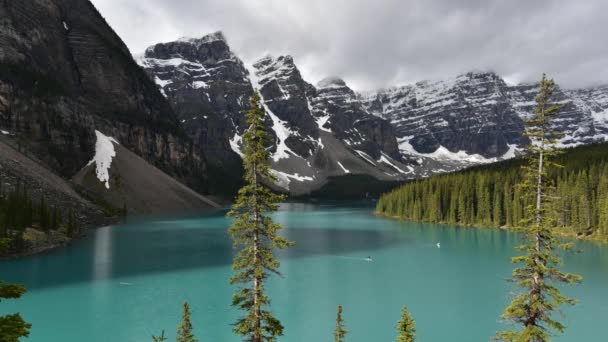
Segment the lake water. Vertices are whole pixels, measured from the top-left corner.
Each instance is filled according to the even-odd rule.
[[[505,281],[512,269],[510,261],[519,238],[517,234],[501,231],[402,222],[374,217],[369,206],[359,205],[345,206],[302,204],[285,204],[276,215],[276,220],[285,226],[284,234],[298,245],[280,256],[284,278],[273,277],[268,287],[273,312],[285,325],[285,335],[280,341],[332,341],[336,306],[343,304],[348,342],[393,341],[402,305],[407,304],[416,321],[419,341],[488,341],[496,330],[506,328],[497,319],[514,291],[513,285]],[[175,339],[175,331],[180,319],[182,302],[187,300],[191,306],[195,332],[201,341],[241,341],[231,331],[231,324],[240,313],[229,306],[234,288],[226,284],[231,274],[232,247],[226,229],[230,223],[221,212],[194,218],[142,221],[98,229],[86,239],[47,254],[14,261],[0,263],[0,279],[25,284],[30,291],[21,300],[0,302],[0,314],[20,311],[25,319],[34,325],[28,342],[60,342],[151,341],[150,336],[164,329],[170,341]],[[607,341],[608,335],[608,248],[590,243],[578,243],[576,247],[581,252],[565,255],[564,268],[582,274],[585,279],[582,285],[565,289],[565,293],[580,299],[579,306],[565,309],[567,332],[554,341]],[[365,261],[370,255],[374,262]]]

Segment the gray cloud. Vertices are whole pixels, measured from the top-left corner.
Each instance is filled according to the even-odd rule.
[[[537,80],[544,71],[565,87],[581,87],[608,83],[608,45],[606,41],[605,27],[608,17],[608,0],[509,0],[287,0],[92,0],[133,52],[141,52],[149,45],[186,36],[197,37],[218,30],[224,32],[233,50],[245,61],[250,63],[265,54],[291,54],[306,79],[313,83],[326,76],[335,75],[343,78],[355,89],[363,90],[413,82],[425,79],[441,79],[472,70],[494,70],[511,82],[527,82]]]

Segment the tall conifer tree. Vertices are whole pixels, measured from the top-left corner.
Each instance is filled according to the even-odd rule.
[[[397,328],[398,334],[396,342],[415,342],[415,322],[411,316],[406,306],[404,306],[402,310],[402,315],[401,319],[398,323]]]
[[[190,318],[190,310],[188,302],[184,302],[183,307],[182,317],[182,321],[178,327],[177,334],[176,342],[198,342],[198,340],[194,337],[193,332],[193,327]]]
[[[553,230],[556,226],[556,217],[552,182],[548,182],[547,169],[556,166],[550,159],[556,155],[555,142],[556,133],[552,132],[551,118],[559,112],[560,106],[553,104],[552,98],[555,88],[555,83],[543,75],[538,96],[536,97],[537,107],[534,117],[527,122],[526,133],[532,142],[529,146],[528,162],[524,166],[525,178],[520,187],[523,196],[528,199],[520,229],[526,233],[527,242],[517,248],[526,254],[512,258],[513,263],[524,264],[513,270],[513,279],[523,292],[516,296],[501,316],[506,321],[521,325],[523,329],[498,332],[497,339],[505,341],[538,342],[549,341],[551,331],[564,332],[565,326],[553,317],[561,304],[575,304],[574,300],[563,295],[555,285],[559,283],[571,284],[581,281],[581,276],[562,272],[559,268],[560,259],[556,252],[556,248],[569,248],[567,244],[562,243],[555,238]]]
[[[283,334],[283,327],[280,322],[267,308],[270,301],[265,292],[265,281],[271,273],[279,274],[279,262],[274,255],[274,250],[287,248],[293,244],[277,234],[281,226],[275,223],[268,214],[277,210],[279,202],[285,197],[274,193],[261,182],[267,180],[277,180],[270,171],[269,154],[266,147],[269,140],[264,121],[265,114],[260,105],[260,97],[256,90],[251,101],[251,108],[246,115],[248,128],[244,135],[243,162],[245,170],[245,185],[239,191],[236,201],[228,215],[235,218],[229,232],[234,242],[235,247],[240,249],[234,259],[233,268],[235,272],[229,283],[241,286],[233,297],[232,304],[244,311],[246,315],[235,322],[234,332],[253,342],[274,341]]]
[[[341,305],[338,305],[337,309],[336,320],[336,327],[334,332],[335,342],[344,342],[345,340],[345,335],[349,332],[345,329],[342,317],[342,312],[343,310]]]

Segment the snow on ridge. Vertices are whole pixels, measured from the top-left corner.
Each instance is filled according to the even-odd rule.
[[[328,115],[320,117],[317,118],[317,117],[314,118],[320,130],[322,130],[331,133],[331,129],[327,128],[324,127],[324,126],[328,121],[331,117],[329,114]]]
[[[200,38],[196,38],[188,37],[185,36],[178,39],[177,42],[188,43],[195,45],[198,47],[199,46],[206,43],[210,43],[216,41],[222,41],[226,42],[226,39],[222,31],[218,31],[211,33],[204,36]]]
[[[286,145],[286,141],[292,133],[285,125],[286,122],[281,120],[270,110],[266,104],[262,104],[264,108],[270,117],[273,123],[272,128],[276,135],[279,141],[276,145],[276,150],[272,157],[275,162],[281,159],[288,158],[292,155],[297,155]]]
[[[408,136],[398,139],[399,146],[399,150],[403,153],[411,155],[426,157],[436,160],[443,161],[453,161],[467,163],[485,164],[507,159],[513,158],[518,155],[515,153],[519,150],[516,144],[508,144],[509,150],[499,157],[487,158],[479,154],[469,154],[465,151],[452,152],[443,146],[440,145],[438,149],[431,153],[421,153],[415,150],[415,148],[411,145],[410,141],[414,136]]]
[[[395,169],[400,173],[405,174],[411,173],[414,170],[405,171],[394,164],[396,163],[391,162],[391,158],[388,156],[383,152],[381,152],[381,155],[380,159],[376,160],[379,162],[382,162],[389,165]]]
[[[368,154],[362,151],[358,150],[353,150],[357,153],[364,159],[374,166],[377,166],[372,159]]]
[[[110,188],[109,183],[109,171],[112,161],[116,154],[113,143],[120,144],[114,138],[106,136],[97,130],[95,130],[96,137],[95,154],[92,160],[87,165],[95,164],[97,177],[101,183],[105,183],[106,190]]]
[[[346,174],[350,173],[350,171],[343,166],[342,163],[341,164],[338,160],[337,163],[340,167]]]
[[[300,176],[299,173],[290,174],[273,169],[270,169],[270,173],[274,175],[277,178],[275,184],[289,191],[289,185],[293,179],[299,182],[312,181],[315,179],[313,177],[305,176]]]

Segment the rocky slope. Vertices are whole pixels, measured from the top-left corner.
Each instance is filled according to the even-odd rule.
[[[115,139],[96,131],[97,138],[96,153],[91,162],[77,173],[73,178],[74,183],[78,185],[83,192],[94,194],[94,197],[115,208],[125,209],[132,214],[171,213],[180,212],[194,212],[206,209],[220,208],[220,205],[188,188],[124,147]]]
[[[128,49],[88,0],[36,0],[32,1],[6,1],[0,2],[0,94],[0,128],[13,136],[22,148],[38,158],[42,163],[66,179],[71,177],[87,164],[94,154],[96,141],[95,130],[99,130],[117,138],[123,146],[164,171],[200,191],[209,191],[204,153],[185,133],[171,107],[142,69],[135,63]]]
[[[49,1],[3,2],[0,6],[0,14],[4,24],[0,29],[0,43],[3,49],[0,58],[0,117],[4,128],[20,137],[34,153],[63,175],[71,176],[90,160],[95,142],[94,127],[111,131],[128,147],[148,160],[177,174],[183,163],[197,164],[200,174],[204,166],[199,153],[193,153],[193,147],[181,134],[179,124],[169,105],[133,60],[127,48],[106,23],[88,0],[53,0]]]
[[[403,162],[392,127],[386,120],[372,115],[366,110],[353,91],[342,82],[337,87],[334,81],[326,80],[315,87],[303,80],[291,56],[265,57],[247,67],[230,49],[223,35],[219,32],[198,39],[184,38],[174,42],[158,44],[149,48],[138,60],[169,100],[189,134],[205,146],[209,160],[230,174],[241,155],[242,135],[245,129],[244,115],[249,106],[248,101],[255,88],[259,90],[267,116],[267,124],[274,142],[271,147],[273,170],[278,178],[277,187],[293,194],[304,194],[323,186],[329,177],[351,173],[372,175],[378,179],[402,180],[415,175]]]

